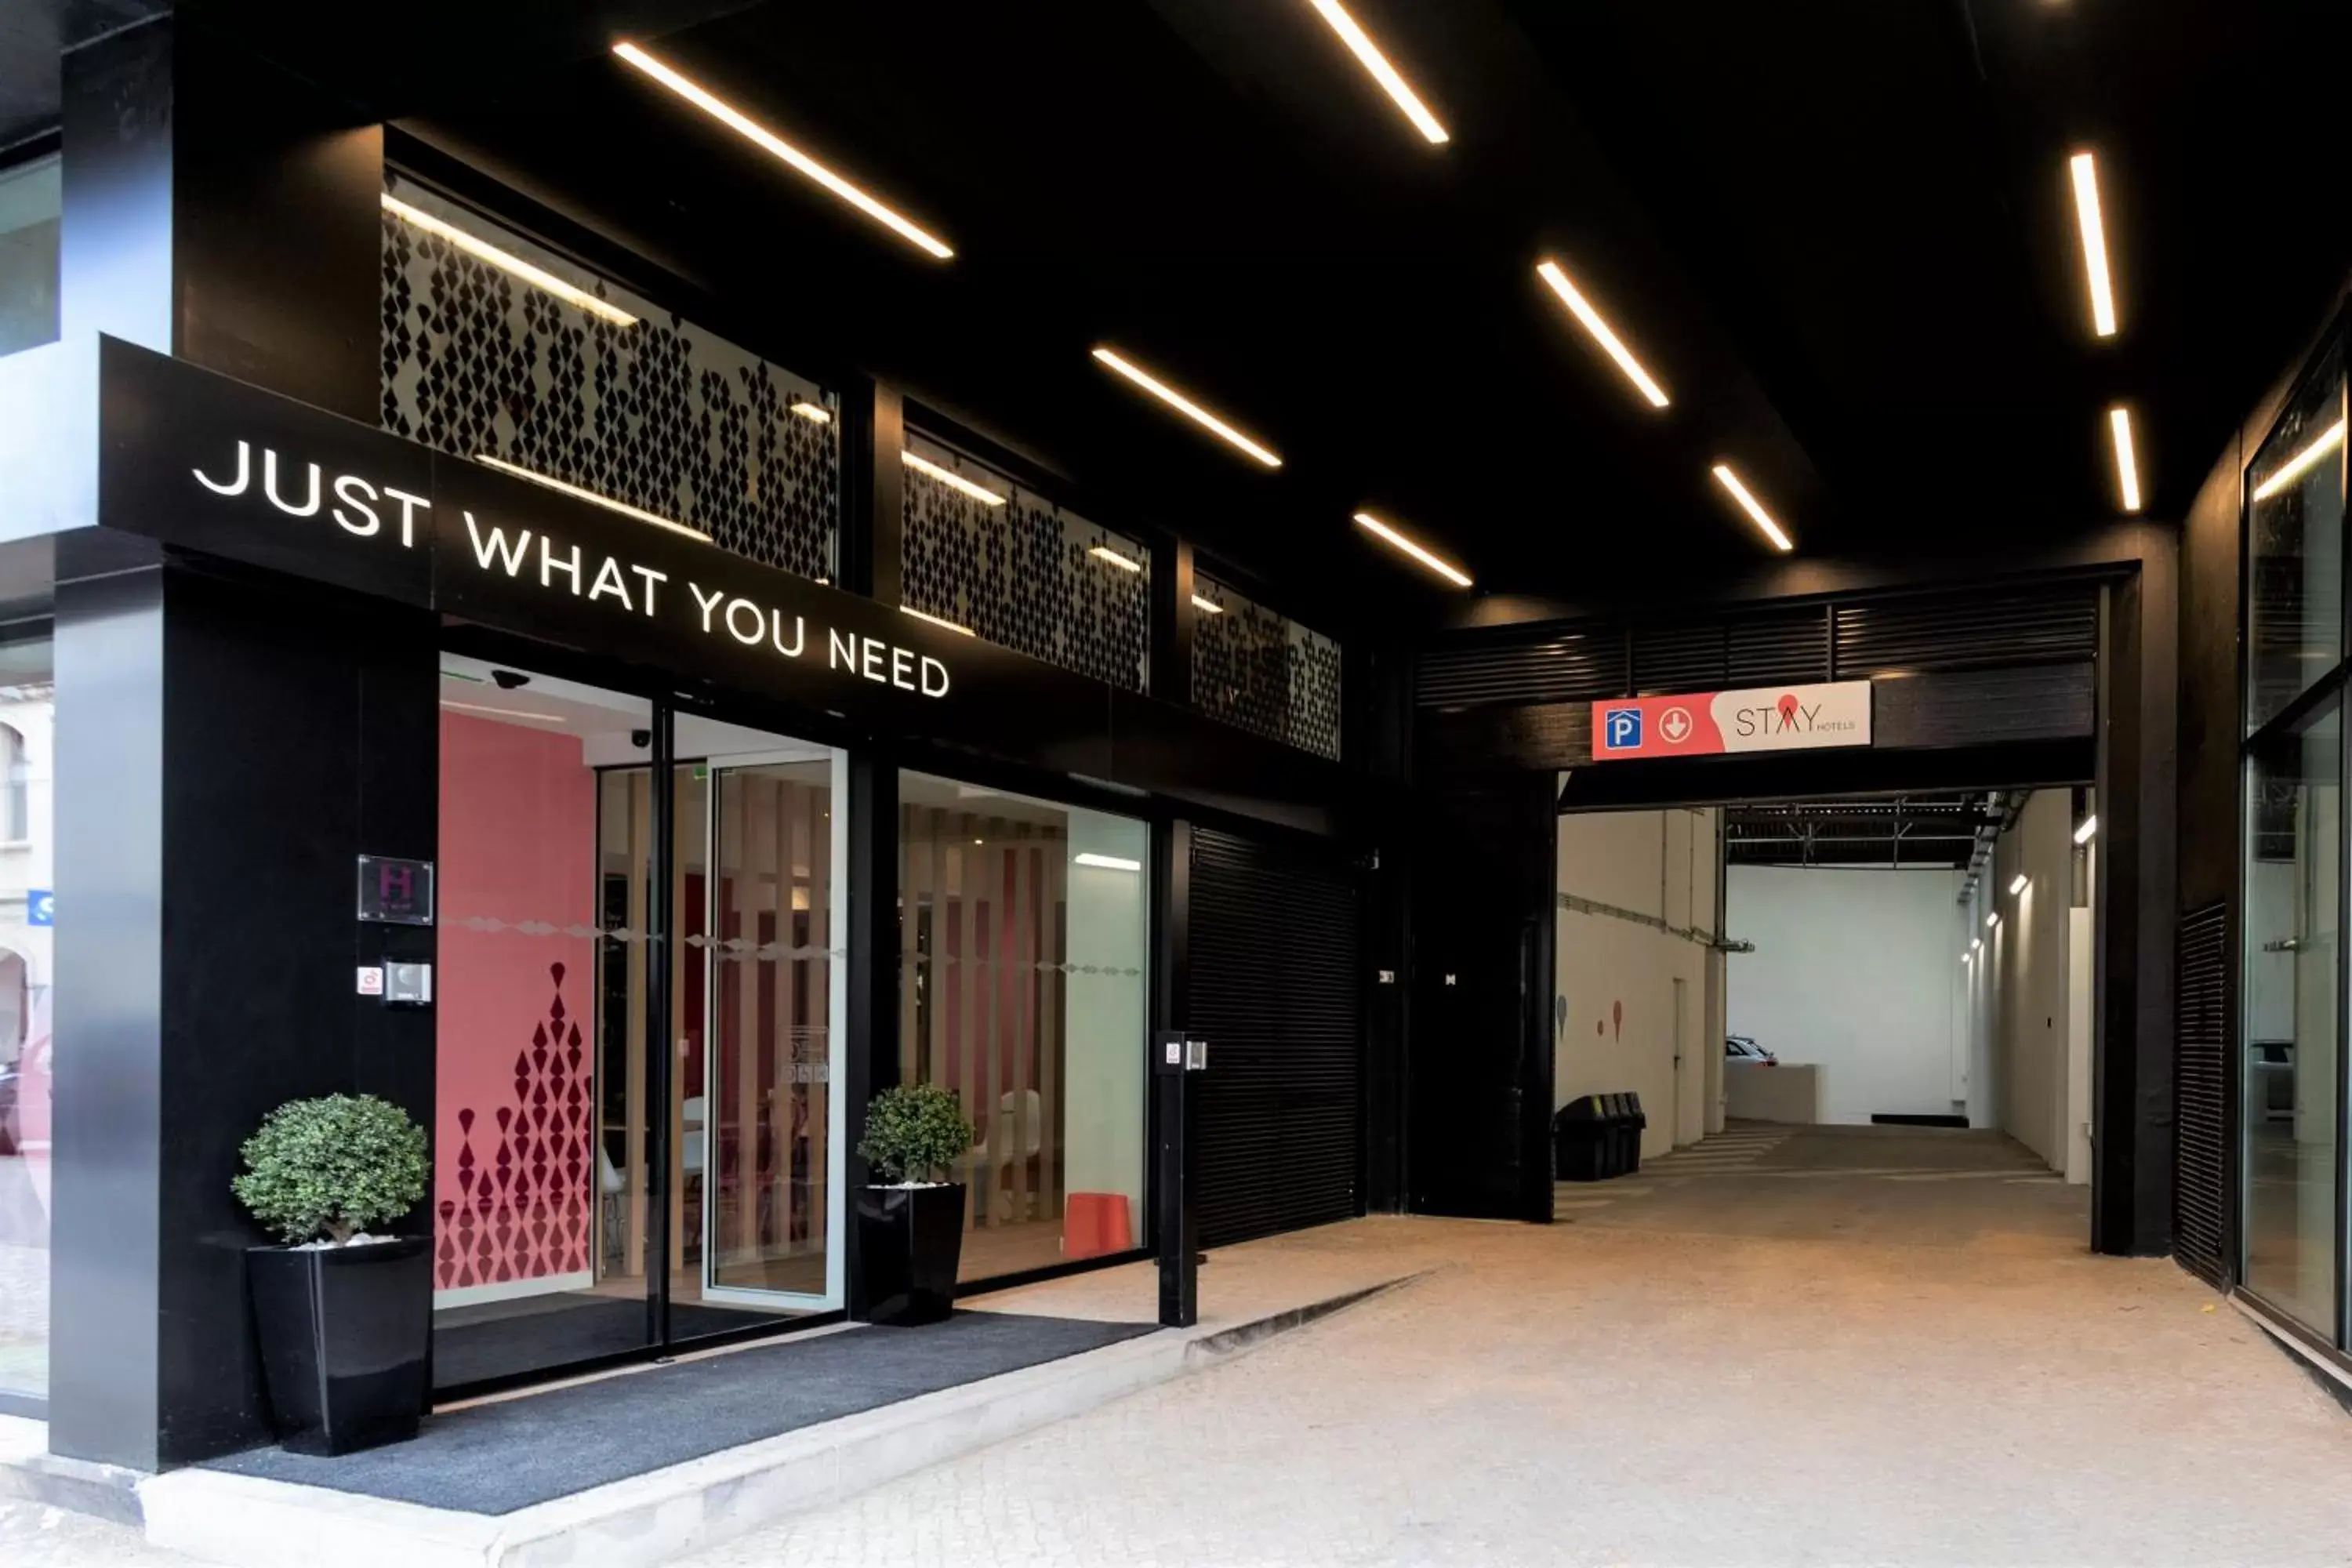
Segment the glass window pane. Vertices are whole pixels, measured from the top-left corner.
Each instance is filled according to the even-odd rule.
[[[2343,553],[2346,435],[2343,374],[2333,355],[2329,363],[2283,416],[2249,470],[2250,634],[2248,731],[2255,731],[2337,664],[2343,656]]]
[[[644,971],[652,851],[645,758],[653,713],[644,700],[447,654],[442,658],[438,879],[435,1213],[435,1382],[441,1388],[532,1372],[641,1347],[647,1337]]]
[[[2257,745],[2250,763],[2242,1104],[2245,1283],[2276,1305],[2333,1337],[2337,1226],[2335,1197],[2338,1144],[2338,1015],[2343,981],[2338,925],[2342,797],[2340,710],[2331,709],[2302,731]]]
[[[1053,804],[910,773],[901,774],[900,870],[901,1079],[951,1087],[979,1130],[975,1146],[957,1173],[966,1186],[967,1229],[959,1278],[979,1279],[1126,1249],[1142,1240],[1150,889],[1148,825],[1140,820]]]
[[[54,695],[50,642],[45,638],[0,644],[0,721],[12,742],[10,842],[0,843],[0,1391],[38,1398],[47,1394],[47,1376],[52,1055],[51,992],[54,895],[51,778]]]
[[[59,335],[59,244],[61,204],[60,160],[53,155],[0,173],[0,355],[56,341]]]

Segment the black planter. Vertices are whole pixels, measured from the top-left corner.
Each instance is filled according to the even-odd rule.
[[[862,1319],[877,1324],[910,1325],[944,1321],[952,1311],[965,1210],[965,1187],[961,1183],[924,1187],[865,1187],[857,1198],[858,1261],[867,1309]]]
[[[426,1405],[431,1305],[430,1258],[425,1238],[411,1237],[357,1247],[308,1250],[272,1247],[247,1249],[247,1260],[268,1395],[281,1445],[293,1453],[331,1456],[413,1438]]]

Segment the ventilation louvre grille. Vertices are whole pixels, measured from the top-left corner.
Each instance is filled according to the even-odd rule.
[[[1352,872],[1328,858],[1198,828],[1192,836],[1188,1028],[1209,1043],[1209,1069],[1196,1083],[1194,1178],[1201,1243],[1210,1247],[1354,1216],[1360,1212],[1360,1038],[1358,981],[1358,894]]]
[[[1433,648],[1423,655],[1418,673],[1417,701],[1426,708],[1492,703],[1533,703],[1620,696],[1625,689],[1625,646],[1622,632],[1580,630],[1554,632],[1539,637]]]
[[[2175,1104],[2176,1160],[2173,1226],[2174,1254],[2183,1265],[2218,1289],[2227,1289],[2231,1269],[2226,1250],[2229,1188],[2228,1079],[2232,1030],[2230,1000],[2231,958],[2226,905],[2217,901],[2182,916],[2179,930]]]
[[[1839,605],[1833,610],[1834,675],[1842,679],[1902,672],[1967,669],[1997,665],[2089,660],[2096,656],[2098,626],[2096,589],[2072,584],[2029,593],[1941,595]]]

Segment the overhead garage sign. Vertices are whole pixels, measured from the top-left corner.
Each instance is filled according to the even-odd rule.
[[[1871,743],[1872,687],[1867,680],[1598,701],[1592,704],[1592,754],[1595,761],[1864,746]]]

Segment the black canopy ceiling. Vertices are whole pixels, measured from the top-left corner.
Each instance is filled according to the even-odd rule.
[[[2153,519],[2177,516],[2240,417],[2321,319],[2352,250],[2340,126],[2352,5],[2308,0],[1348,0],[1453,134],[1442,148],[1418,137],[1304,0],[900,0],[874,4],[216,0],[203,10],[436,148],[488,169],[544,205],[552,238],[635,249],[728,306],[721,326],[809,373],[866,368],[1067,479],[1115,524],[1175,527],[1306,615],[1339,627],[1458,610],[1458,602],[1349,525],[1369,506],[1467,566],[1482,590],[1601,600],[1752,573],[1767,550],[1707,479],[1711,461],[1732,460],[1815,560],[2068,539],[2116,516],[2102,411],[2118,398],[2137,408]],[[948,238],[959,254],[940,264],[906,247],[610,58],[615,37],[633,37]],[[2098,151],[2124,330],[2104,344],[2091,334],[2063,168],[2077,146]],[[1269,473],[1142,401],[1087,357],[1104,341],[1164,374],[1286,456]],[[1536,279],[1545,254],[1563,260],[1674,397],[1664,413],[1642,404]]]

